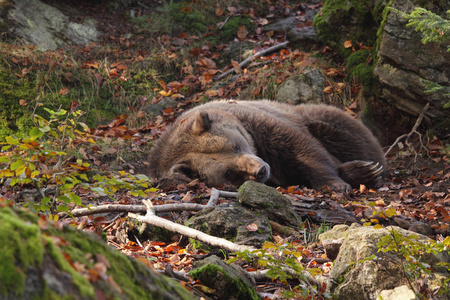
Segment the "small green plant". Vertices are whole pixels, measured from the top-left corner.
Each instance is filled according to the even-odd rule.
[[[430,274],[432,269],[430,265],[424,262],[424,258],[428,255],[448,252],[450,248],[450,237],[446,237],[443,241],[439,242],[431,240],[425,243],[418,239],[417,235],[403,235],[396,230],[390,230],[390,234],[384,236],[378,243],[378,252],[395,252],[399,254],[402,261],[402,265],[404,269],[404,273],[409,282],[410,287],[414,290],[417,296],[421,299],[429,299],[428,295],[424,295],[418,292],[419,290],[415,283],[426,274]],[[449,286],[450,278],[447,278],[444,282],[442,288],[438,293],[442,295],[450,296]],[[450,263],[442,262],[438,265],[446,268],[450,273]]]
[[[283,296],[288,299],[300,297],[306,297],[309,295],[318,293],[317,289],[308,282],[305,271],[315,275],[321,274],[321,270],[317,268],[305,269],[300,262],[300,260],[307,250],[303,250],[302,247],[299,248],[291,244],[275,244],[270,242],[266,242],[261,249],[250,251],[246,250],[241,252],[234,253],[234,257],[228,260],[228,264],[237,261],[238,259],[243,260],[249,263],[255,263],[260,266],[268,269],[267,276],[273,280],[280,280],[281,282],[286,284],[289,279],[297,278],[301,283],[292,290],[285,290]]]
[[[83,123],[77,121],[82,114],[81,110],[69,112],[63,109],[56,111],[46,109],[51,118],[47,120],[39,116],[34,117],[35,126],[29,132],[27,137],[19,138],[12,136],[7,136],[2,144],[0,155],[0,184],[6,184],[12,187],[20,185],[35,188],[39,194],[25,205],[36,211],[47,212],[52,216],[58,212],[67,211],[74,205],[82,205],[81,199],[77,194],[77,189],[82,188],[91,190],[100,196],[110,196],[120,189],[125,188],[133,195],[145,196],[143,189],[148,189],[151,181],[144,175],[133,175],[122,172],[116,174],[112,173],[106,176],[93,173],[90,163],[71,155],[82,143],[92,144],[96,143],[88,134],[89,128]]]

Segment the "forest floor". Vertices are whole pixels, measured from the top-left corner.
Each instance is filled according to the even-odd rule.
[[[356,117],[358,109],[356,98],[359,92],[359,85],[352,80],[348,80],[345,68],[334,59],[338,56],[328,47],[315,45],[311,48],[311,52],[283,49],[259,59],[257,64],[239,72],[238,77],[221,81],[218,88],[213,88],[213,82],[205,74],[215,75],[223,71],[214,62],[224,45],[205,45],[201,48],[192,47],[194,71],[171,82],[162,81],[157,94],[151,99],[145,99],[149,103],[157,103],[166,97],[175,97],[178,102],[177,108],[167,109],[159,116],[147,119],[138,126],[125,116],[118,116],[112,123],[91,128],[91,136],[97,140],[118,139],[118,144],[107,150],[85,144],[79,144],[86,149],[84,156],[103,172],[122,170],[135,174],[146,173],[146,151],[167,125],[185,110],[203,101],[205,97],[210,99],[227,98],[239,98],[248,93],[247,86],[253,86],[252,98],[269,95],[264,90],[267,76],[276,76],[275,82],[281,83],[300,66],[316,65],[327,75],[326,90],[327,103],[337,104]],[[424,132],[419,142],[417,133],[413,135],[409,145],[403,141],[397,145],[387,158],[389,168],[386,183],[376,191],[362,186],[348,194],[338,193],[329,190],[317,191],[296,186],[277,189],[295,201],[307,198],[319,202],[323,199],[331,199],[362,223],[389,225],[393,224],[412,229],[438,240],[450,235],[450,147],[434,137],[428,138]],[[176,271],[190,272],[193,261],[208,255],[205,251],[193,248],[187,239],[176,233],[157,239],[149,240],[139,234],[124,213],[108,213],[60,220],[60,222],[73,224],[86,231],[105,232],[109,243],[124,253],[137,258],[156,270],[164,270],[168,264]],[[73,5],[88,16],[96,19],[103,33],[102,42],[78,49],[78,55],[95,69],[95,61],[100,59],[98,49],[106,45],[114,50],[108,52],[110,60],[125,66],[150,50],[145,45],[159,45],[168,49],[168,55],[178,55],[181,44],[188,45],[200,37],[184,35],[155,37],[145,33],[128,37],[137,28],[123,17],[123,12],[103,9],[89,2],[55,1],[49,0],[45,2],[62,6]],[[292,235],[273,234],[274,242],[281,244],[289,242],[303,253],[304,266],[320,268],[325,276],[329,273],[332,265],[325,255],[317,235],[334,224],[314,223],[313,212],[311,216],[303,218],[303,226]],[[155,205],[178,203],[191,203],[206,204],[210,196],[211,189],[199,181],[187,186],[182,185],[171,191],[155,191],[146,195]],[[100,197],[96,192],[79,189],[78,194],[85,204],[94,206],[114,203],[141,205],[141,197],[131,195],[125,190],[118,190],[112,197]],[[282,289],[290,288],[277,281],[258,284],[259,290],[268,298],[278,298]],[[266,48],[284,40],[283,36],[270,36],[259,32],[251,36],[243,36],[242,40],[257,41]],[[21,201],[23,191],[3,186],[1,190],[4,198]],[[182,224],[191,216],[192,212],[173,213],[162,215]],[[263,22],[271,19],[271,15],[282,14],[285,7],[278,7],[257,19]],[[155,11],[155,7],[135,8],[136,15],[148,15]],[[319,61],[312,57],[313,52],[320,52],[329,62]],[[301,17],[307,7],[290,7]],[[248,270],[254,270],[255,266],[241,263]],[[190,92],[181,95],[180,90],[187,87]],[[117,68],[119,77],[125,69]],[[202,286],[197,282],[191,282],[194,287]],[[220,198],[219,203],[232,200]]]

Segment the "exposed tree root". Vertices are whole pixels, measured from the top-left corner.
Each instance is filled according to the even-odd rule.
[[[409,140],[414,133],[418,135],[420,143],[421,146],[424,147],[422,141],[422,136],[417,130],[421,123],[424,117],[424,115],[426,111],[429,107],[429,103],[427,103],[422,110],[422,111],[418,117],[412,129],[408,134],[404,134],[397,138],[395,141],[385,153],[385,158],[391,152],[393,148],[397,145],[404,139],[405,139],[405,143],[409,146],[411,146],[409,142]]]

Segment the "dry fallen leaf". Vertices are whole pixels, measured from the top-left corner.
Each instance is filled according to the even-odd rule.
[[[344,47],[347,48],[351,48],[352,46],[352,41],[350,40],[346,40],[344,43]]]

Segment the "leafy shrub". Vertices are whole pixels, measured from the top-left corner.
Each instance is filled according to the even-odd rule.
[[[0,153],[0,184],[6,184],[12,187],[18,185],[34,187],[40,195],[25,205],[36,211],[46,212],[53,215],[57,212],[67,211],[74,205],[82,205],[81,199],[77,194],[77,189],[82,188],[91,190],[100,196],[110,196],[120,189],[127,189],[133,195],[145,196],[144,190],[149,188],[151,181],[144,175],[133,175],[122,172],[115,174],[103,175],[95,174],[89,163],[80,158],[71,160],[70,152],[74,152],[83,143],[94,144],[95,142],[88,134],[89,128],[78,120],[81,115],[81,111],[68,112],[62,109],[55,111],[45,109],[51,116],[50,121],[38,116],[35,117],[36,127],[31,128],[27,136],[21,139],[14,136],[7,136]]]

